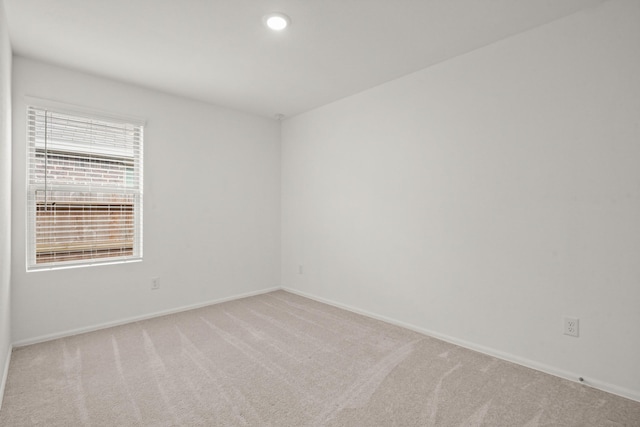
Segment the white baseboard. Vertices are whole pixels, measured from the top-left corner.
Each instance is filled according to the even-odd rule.
[[[179,307],[127,318],[117,320],[80,328],[39,336],[18,341],[13,343],[13,347],[18,347],[30,345],[79,334],[108,328],[162,316],[181,312],[217,304],[230,301],[280,290],[280,286],[236,295]]]
[[[12,345],[9,345],[8,352],[0,383],[0,411],[2,408],[2,406],[4,394],[6,383],[8,376],[10,362],[12,353],[13,347]]]
[[[313,295],[294,289],[286,287],[282,287],[282,289],[288,292],[372,318],[402,327],[432,337],[472,350],[497,358],[568,380],[595,388],[609,393],[640,402],[640,392],[622,387],[595,379],[587,379],[583,382],[579,382],[579,374],[561,369],[525,358],[467,341],[459,339],[384,316],[331,300]]]

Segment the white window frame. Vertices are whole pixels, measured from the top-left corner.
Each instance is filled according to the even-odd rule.
[[[27,145],[26,162],[26,219],[27,225],[26,240],[26,271],[37,271],[98,265],[138,262],[143,259],[143,165],[144,127],[146,123],[143,119],[109,113],[103,111],[71,105],[54,101],[29,97],[25,97],[27,105],[26,112],[26,141]],[[43,188],[43,183],[34,183],[32,179],[32,167],[31,162],[35,160],[33,153],[41,144],[36,139],[34,130],[30,128],[31,109],[44,110],[59,114],[69,115],[88,120],[93,120],[115,124],[124,124],[136,127],[139,131],[136,154],[130,153],[135,159],[135,171],[138,185],[134,192],[126,191],[130,195],[134,194],[133,217],[134,224],[133,255],[101,257],[87,259],[67,261],[37,262],[36,255],[36,216],[37,204],[35,195],[37,191],[47,190],[52,191],[58,190],[77,191],[72,185],[67,186]],[[93,154],[108,156],[125,157],[124,151],[102,147],[89,151]],[[64,142],[55,142],[51,144],[55,150],[69,150]],[[121,191],[113,188],[100,188],[107,191]],[[82,153],[85,151],[77,148],[73,152]]]

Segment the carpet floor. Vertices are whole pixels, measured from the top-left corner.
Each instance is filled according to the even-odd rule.
[[[640,403],[494,358],[398,327],[281,291],[275,292],[15,349],[13,353],[0,418],[0,426],[453,426],[640,426]]]

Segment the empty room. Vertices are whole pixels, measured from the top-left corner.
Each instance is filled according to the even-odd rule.
[[[640,0],[0,0],[0,426],[640,426]]]

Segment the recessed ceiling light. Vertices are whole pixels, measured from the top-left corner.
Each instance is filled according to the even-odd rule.
[[[290,23],[290,19],[287,15],[278,12],[274,12],[264,16],[263,21],[267,27],[275,31],[281,31],[285,29]]]

